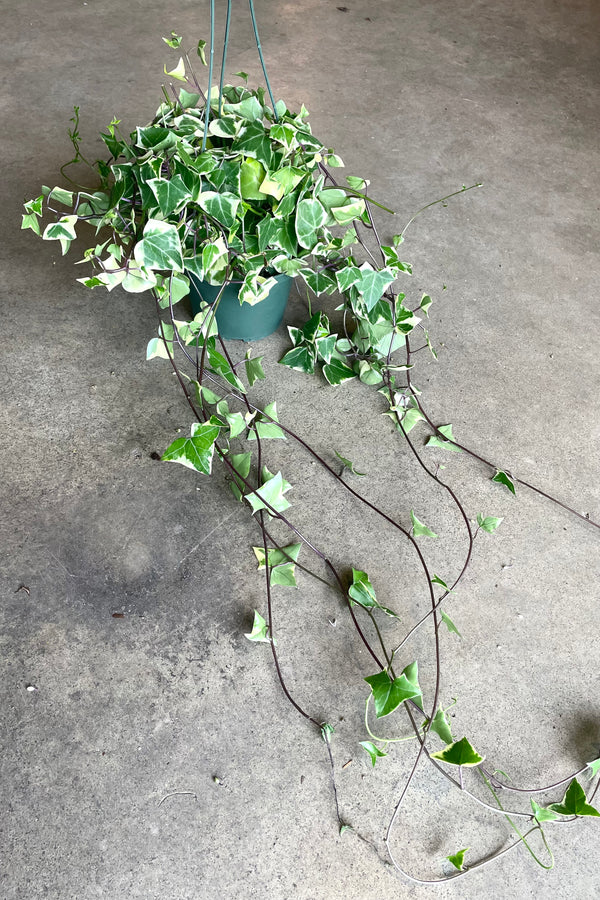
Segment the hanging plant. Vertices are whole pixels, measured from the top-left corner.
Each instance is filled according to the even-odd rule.
[[[166,359],[176,375],[193,420],[188,436],[176,438],[161,457],[208,477],[216,464],[224,467],[241,512],[255,521],[260,539],[252,549],[265,584],[265,607],[255,611],[248,641],[269,645],[279,681],[289,702],[324,741],[330,761],[339,831],[353,830],[340,811],[333,761],[334,727],[292,694],[282,674],[273,609],[275,591],[296,585],[297,569],[312,575],[307,557],[315,557],[325,568],[329,585],[340,595],[359,642],[366,648],[364,733],[355,736],[369,767],[394,766],[393,744],[412,738],[417,747],[401,793],[391,804],[385,843],[394,866],[414,882],[437,883],[466,875],[521,846],[545,869],[554,864],[546,831],[556,824],[600,815],[595,806],[600,760],[583,761],[576,772],[560,775],[553,784],[522,788],[508,779],[464,733],[454,734],[440,684],[445,643],[461,636],[446,607],[466,574],[480,535],[494,535],[503,518],[466,507],[431,456],[431,451],[469,454],[489,469],[491,480],[514,495],[523,487],[551,500],[545,492],[470,450],[447,423],[435,423],[415,382],[418,352],[435,351],[426,326],[433,299],[428,294],[409,300],[410,265],[400,254],[406,228],[383,241],[375,217],[390,211],[370,196],[368,180],[355,176],[340,177],[341,157],[312,135],[305,106],[295,113],[268,88],[248,88],[246,73],[236,73],[240,84],[224,84],[230,2],[219,85],[213,85],[214,28],[211,16],[208,85],[202,87],[187,53],[166,73],[172,80],[152,121],[123,136],[115,118],[101,136],[111,156],[91,165],[98,178],[97,190],[47,188],[26,204],[23,226],[68,250],[75,237],[92,228],[94,239],[83,255],[92,272],[78,279],[85,287],[152,293],[158,313],[157,334],[149,341],[147,357]],[[290,346],[279,362],[290,369],[324,380],[335,389],[354,379],[372,387],[402,444],[435,486],[445,491],[463,523],[464,555],[457,572],[438,575],[428,562],[427,543],[436,539],[440,524],[424,522],[420,510],[407,508],[401,519],[390,515],[358,490],[364,474],[338,450],[324,457],[285,424],[275,401],[259,406],[252,400],[252,387],[265,377],[260,358],[249,351],[239,360],[218,331],[218,310],[224,288],[237,283],[240,304],[260,309],[281,275],[300,279],[309,293],[309,318],[303,326],[289,326]],[[348,561],[350,577],[330,561],[327,551],[294,523],[286,473],[269,469],[268,441],[285,439],[297,444],[321,466],[334,483],[405,541],[414,557],[415,581],[426,594],[428,606],[406,630],[392,601],[380,596],[369,574]],[[392,845],[395,822],[420,766],[432,766],[469,801],[504,819],[515,839],[491,857],[461,846],[446,858],[447,872],[428,879],[406,871]],[[432,689],[424,692],[410,642],[415,633],[428,630],[433,647]],[[218,287],[214,303],[201,302],[193,319],[178,311],[196,280]],[[69,165],[86,161],[81,152],[77,107],[70,134],[76,153]],[[317,304],[333,296],[341,327],[332,329],[331,315]],[[556,500],[563,508],[597,530],[600,526]],[[173,32],[165,42],[179,50],[182,39]],[[196,52],[206,65],[206,43],[200,40]],[[41,230],[41,219],[48,211],[54,219]],[[277,539],[272,522],[288,536]],[[471,189],[465,186],[437,203]],[[427,431],[426,442],[414,435]]]

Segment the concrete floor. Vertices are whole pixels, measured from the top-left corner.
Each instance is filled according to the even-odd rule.
[[[143,360],[155,326],[153,304],[143,295],[89,293],[75,282],[74,259],[19,229],[21,203],[51,183],[71,150],[65,133],[74,103],[81,106],[81,130],[89,155],[102,154],[96,135],[116,112],[128,128],[150,119],[159,101],[162,66],[171,56],[159,37],[175,28],[189,43],[208,34],[207,2],[148,0],[5,1],[4,188],[2,284],[2,528],[1,595],[2,790],[0,897],[4,900],[209,900],[382,900],[386,898],[587,898],[600,896],[599,827],[593,819],[549,831],[557,865],[548,874],[520,848],[495,865],[439,890],[412,885],[382,863],[384,830],[415,751],[404,745],[373,772],[359,745],[366,676],[373,672],[335,595],[301,576],[301,590],[276,593],[279,644],[285,675],[300,700],[337,726],[334,748],[341,812],[380,852],[349,833],[338,840],[325,746],[282,697],[266,645],[251,645],[243,636],[255,607],[264,611],[263,587],[250,548],[258,535],[219,475],[210,480],[152,460],[190,419],[166,363]],[[403,255],[414,264],[413,296],[426,289],[435,297],[431,327],[440,362],[420,358],[417,382],[436,421],[451,422],[463,441],[598,520],[600,508],[598,85],[598,4],[588,0],[397,2],[256,0],[274,90],[292,106],[307,103],[315,133],[344,157],[348,172],[371,178],[373,195],[398,211],[397,224],[382,219],[384,233],[394,233],[422,204],[480,179],[485,187],[421,216],[408,233]],[[591,527],[522,489],[514,500],[464,455],[448,454],[446,473],[469,509],[506,517],[496,538],[481,537],[470,573],[448,608],[464,638],[444,634],[443,698],[459,697],[453,725],[520,785],[557,780],[600,754],[599,534]],[[412,507],[442,535],[433,555],[435,571],[456,572],[463,550],[457,517],[423,479],[384,417],[377,393],[357,383],[335,389],[276,365],[287,340],[283,331],[260,343],[268,378],[255,393],[260,401],[278,397],[281,417],[327,455],[337,448],[370,475],[360,489],[405,522]],[[411,622],[419,612],[411,584],[415,564],[404,545],[346,498],[294,446],[277,442],[272,458],[293,484],[294,519],[340,565],[367,569],[381,598]],[[511,837],[505,822],[457,799],[456,792],[423,772],[393,839],[398,855],[417,876],[439,876],[441,858],[465,845],[484,855]],[[242,3],[230,50],[231,71],[259,69]],[[426,687],[431,681],[426,632],[414,642]],[[287,322],[302,322],[303,304],[294,298]]]

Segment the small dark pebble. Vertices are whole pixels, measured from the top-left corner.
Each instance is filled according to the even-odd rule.
[[[154,460],[160,460],[161,458],[160,454],[158,452],[154,451],[153,450],[150,454],[150,458]]]

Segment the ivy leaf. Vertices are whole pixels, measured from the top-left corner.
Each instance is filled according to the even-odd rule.
[[[440,586],[446,590],[446,591],[450,592],[450,590],[448,586],[445,581],[444,581],[438,576],[434,574],[434,575],[431,579],[431,583]]]
[[[169,76],[181,81],[186,81],[185,66],[184,60],[181,56],[177,65],[173,70],[167,72],[166,65],[164,67],[164,73]]]
[[[327,744],[329,744],[331,740],[331,736],[334,734],[335,730],[334,726],[326,722],[323,722],[320,727],[322,739]]]
[[[69,248],[72,241],[76,238],[75,225],[78,217],[75,215],[62,216],[59,221],[48,224],[42,236],[43,240],[59,240],[62,250],[62,255],[65,255]]]
[[[201,60],[202,63],[205,67],[207,64],[205,52],[206,45],[206,41],[199,39],[197,47],[197,54]]]
[[[259,488],[254,492],[245,495],[245,499],[249,502],[252,507],[253,514],[262,509],[266,509],[268,504],[271,508],[278,512],[282,512],[292,505],[287,501],[283,495],[286,489],[281,472],[279,472],[270,478]]]
[[[599,758],[587,763],[588,768],[591,769],[591,773],[590,778],[594,778],[600,770],[600,758]]]
[[[353,463],[348,459],[343,456],[337,451],[334,450],[335,455],[339,458],[344,465],[352,474],[362,477],[366,476],[366,473],[362,473],[356,470]]]
[[[38,216],[34,213],[27,214],[22,214],[22,223],[21,228],[26,229],[30,228],[39,236],[41,235],[41,231],[40,226],[38,220]]]
[[[360,279],[357,283],[357,287],[364,301],[367,311],[371,311],[375,305],[381,298],[385,290],[395,279],[393,273],[386,269],[375,271],[369,263],[364,263],[360,268]]]
[[[268,633],[269,629],[265,620],[255,609],[252,631],[249,633],[244,633],[248,640],[258,642],[270,642],[271,639]]]
[[[440,610],[442,620],[447,627],[450,633],[455,633],[462,638],[462,635],[451,619],[444,610]]]
[[[431,758],[445,762],[451,765],[473,767],[479,765],[485,758],[475,750],[465,736],[461,740],[448,744],[444,749],[430,754]]]
[[[428,310],[432,303],[432,299],[428,294],[424,294],[421,300],[420,304],[420,308],[427,317],[428,315]]]
[[[452,735],[450,726],[447,717],[442,709],[439,707],[431,723],[430,730],[436,733],[446,745],[451,744],[454,740]]]
[[[567,789],[564,797],[561,803],[550,804],[548,809],[565,816],[587,816],[600,817],[600,812],[592,806],[587,803],[585,791],[575,777]]]
[[[291,349],[279,360],[280,363],[294,370],[300,371],[309,374],[314,374],[314,357],[307,347],[299,346]]]
[[[454,439],[452,431],[452,424],[440,426],[436,429],[444,436],[440,438],[436,435],[432,435],[427,442],[425,446],[438,447],[456,452],[462,452],[460,448],[453,443]]]
[[[405,413],[401,420],[401,424],[403,429],[406,433],[410,433],[417,423],[426,419],[419,409],[415,408],[410,408]]]
[[[504,471],[498,469],[495,475],[491,479],[493,482],[505,485],[514,496],[516,493],[515,484],[510,475]]]
[[[236,499],[241,502],[243,499],[243,491],[245,488],[244,482],[240,479],[247,479],[250,474],[252,452],[245,452],[243,453],[228,455],[228,459],[236,473],[242,477],[238,478],[234,475],[234,480],[230,485]],[[203,386],[202,391],[206,390]]]
[[[535,817],[539,822],[552,821],[556,820],[559,818],[558,814],[550,809],[540,806],[532,797],[530,800],[532,810]]]
[[[380,758],[386,757],[388,754],[378,748],[373,742],[369,741],[361,741],[360,744],[365,750],[369,754],[371,761],[373,767],[375,767],[377,759]]]
[[[164,341],[161,337],[150,339],[147,347],[146,356],[146,360],[150,360],[154,358],[158,358],[169,359],[168,351]]]
[[[264,414],[260,414],[249,434],[248,440],[267,439],[278,439],[287,440],[286,435],[279,425],[277,424],[278,418],[276,406],[276,402],[265,405]]]
[[[176,49],[180,46],[182,41],[182,37],[177,35],[173,30],[169,38],[163,37],[162,36],[162,40],[169,46],[174,49]]]
[[[250,359],[251,351],[247,351],[245,361],[246,375],[251,388],[257,380],[264,380],[266,377],[262,367],[262,361],[264,357],[262,356]]]
[[[148,219],[143,231],[143,238],[135,245],[134,256],[136,261],[141,267],[151,270],[164,270],[182,272],[184,268],[180,241],[176,226],[161,220],[153,219]]]
[[[503,517],[497,517],[489,516],[485,517],[481,514],[477,514],[477,522],[480,528],[490,534],[494,533],[503,520]]]
[[[379,718],[388,715],[407,699],[420,698],[421,694],[417,676],[417,666],[416,662],[404,669],[400,676],[392,680],[386,670],[364,679],[371,687],[374,701],[376,717]]]
[[[345,381],[357,377],[354,371],[339,360],[334,358],[333,358],[330,363],[323,365],[323,373],[328,382],[333,386],[338,385]]]
[[[265,195],[260,190],[260,186],[264,180],[266,175],[266,171],[263,165],[257,160],[251,157],[247,157],[241,165],[240,172],[241,195],[243,199],[250,200],[265,200]],[[273,221],[268,219],[265,222]]]
[[[348,594],[352,601],[366,609],[379,609],[391,617],[398,618],[392,611],[380,605],[376,598],[375,592],[366,573],[352,568],[353,581],[348,590]]]
[[[280,550],[276,548],[270,548],[268,551],[268,557],[270,573],[270,585],[291,586],[296,587],[295,572],[295,568],[294,561],[297,561],[302,545],[301,543],[297,543],[286,546]],[[265,557],[264,548],[260,547],[252,547],[258,562],[258,570],[265,569]],[[287,557],[292,557],[293,562]]]
[[[236,221],[237,212],[241,199],[231,192],[203,191],[198,200],[198,204],[204,211],[227,229],[231,229]]]
[[[327,212],[320,202],[315,199],[305,198],[298,203],[296,210],[295,224],[296,236],[301,247],[310,250],[314,248],[319,238],[318,231],[324,224],[327,218]]]
[[[169,446],[161,458],[164,461],[178,462],[187,467],[204,474],[210,475],[215,442],[220,432],[220,427],[209,423],[193,423],[191,430],[191,438],[178,438]]]
[[[415,537],[422,536],[426,536],[436,538],[438,535],[434,532],[427,526],[418,519],[412,510],[410,512],[412,523],[413,529],[413,534]]]
[[[455,854],[447,856],[446,859],[459,871],[464,871],[464,859],[466,852],[471,848],[465,848],[460,850]]]

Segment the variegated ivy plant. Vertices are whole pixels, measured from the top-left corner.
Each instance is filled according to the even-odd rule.
[[[312,135],[306,107],[294,114],[280,99],[272,109],[265,101],[265,89],[228,85],[213,88],[209,104],[183,62],[169,74],[186,84],[162,102],[151,122],[125,137],[115,118],[101,136],[110,154],[108,161],[98,160],[91,166],[100,180],[97,191],[44,187],[40,196],[26,203],[22,228],[30,228],[47,240],[59,240],[64,255],[78,234],[79,223],[93,227],[96,240],[85,250],[84,260],[92,264],[93,273],[78,280],[88,288],[120,286],[130,292],[154,291],[163,307],[189,294],[189,275],[214,285],[239,283],[241,303],[257,304],[267,296],[277,274],[299,276],[317,294],[355,287],[371,311],[388,285],[405,269],[394,246],[388,247],[385,265],[376,267],[365,261],[359,270],[344,250],[357,242],[354,222],[368,222],[363,179],[349,176],[340,186],[327,183],[321,165],[343,166],[341,159]],[[77,152],[73,162],[84,160],[79,148],[78,107],[71,136]],[[55,216],[41,232],[40,221],[45,208]],[[327,345],[328,361],[338,354]],[[410,314],[400,310],[400,315],[410,320]]]
[[[27,206],[22,225],[69,250],[80,221],[94,227],[98,240],[83,255],[93,265],[93,275],[79,279],[86,287],[153,292],[159,314],[158,336],[149,341],[148,357],[161,356],[170,361],[195,419],[190,436],[177,438],[162,456],[207,476],[216,458],[227,468],[233,492],[260,528],[261,544],[253,549],[265,577],[266,613],[256,612],[248,639],[270,645],[282,689],[293,706],[323,736],[333,771],[332,728],[294,699],[282,676],[274,634],[273,589],[295,585],[295,567],[314,575],[298,558],[304,546],[324,565],[331,586],[338,592],[371,662],[365,713],[365,739],[361,743],[372,765],[389,756],[394,742],[415,739],[417,755],[392,812],[384,842],[394,866],[414,882],[431,883],[462,877],[521,845],[546,869],[553,864],[545,832],[547,824],[600,815],[591,803],[599,787],[600,760],[595,759],[550,785],[519,789],[464,736],[455,738],[441,694],[442,623],[454,637],[460,633],[444,609],[468,568],[478,533],[494,533],[502,519],[478,513],[474,524],[457,494],[428,460],[411,432],[418,425],[428,428],[427,448],[472,453],[454,437],[451,424],[435,426],[412,379],[415,353],[432,346],[423,324],[432,301],[428,295],[409,304],[398,282],[412,271],[398,256],[402,233],[382,244],[372,216],[375,204],[367,194],[367,181],[351,176],[340,182],[330,171],[342,166],[340,158],[312,135],[304,106],[296,115],[281,101],[268,106],[264,90],[228,85],[208,92],[208,103],[188,61],[183,59],[168,75],[186,84],[171,97],[167,92],[152,122],[124,138],[115,119],[102,137],[111,157],[92,166],[99,178],[98,190],[47,189]],[[463,520],[466,552],[460,570],[442,578],[430,569],[421,541],[438,535],[410,509],[402,520],[383,512],[344,479],[338,467],[361,476],[345,456],[324,458],[279,421],[275,401],[261,408],[253,405],[247,390],[264,377],[260,357],[234,361],[215,325],[214,309],[205,305],[191,322],[175,317],[174,305],[189,293],[190,275],[217,285],[238,282],[241,303],[260,304],[279,273],[300,277],[315,297],[337,293],[342,326],[334,333],[324,309],[312,309],[303,327],[289,327],[292,345],[280,362],[293,369],[312,374],[318,367],[332,386],[354,378],[377,387],[399,434],[433,482],[447,492]],[[410,543],[426,604],[424,614],[403,633],[397,613],[379,601],[369,574],[355,567],[347,578],[290,518],[289,483],[282,472],[271,473],[266,463],[266,440],[285,438],[297,441],[338,483]],[[465,861],[466,848],[446,856],[447,874],[428,878],[409,873],[390,843],[398,814],[420,764],[431,764],[466,797],[505,820],[516,835],[512,844],[493,855]],[[419,666],[406,646],[415,631],[428,625],[432,628],[432,689],[425,697],[419,683]],[[492,480],[515,492],[517,484],[544,493],[477,455],[493,472]],[[79,149],[78,109],[71,134],[76,162],[85,161]],[[563,788],[563,801],[540,804],[533,798]],[[271,531],[271,519],[294,541],[284,545]],[[41,233],[40,221],[45,205],[56,217]],[[386,736],[374,733],[373,716],[387,722]],[[349,829],[341,815],[333,778],[340,833]],[[595,780],[593,788],[580,784],[583,777]],[[176,47],[181,40],[174,35],[166,41]],[[515,799],[501,803],[499,791]],[[63,215],[57,204],[71,209]],[[415,333],[423,345],[414,347]]]

